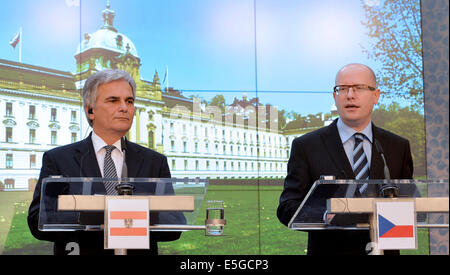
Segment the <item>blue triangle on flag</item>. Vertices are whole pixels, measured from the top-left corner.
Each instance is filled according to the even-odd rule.
[[[379,229],[379,237],[383,236],[383,235],[394,227],[395,227],[395,224],[394,224],[382,216],[380,215],[378,215]]]

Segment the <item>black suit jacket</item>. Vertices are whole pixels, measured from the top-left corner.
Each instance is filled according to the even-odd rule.
[[[284,183],[284,189],[280,197],[279,206],[277,210],[277,216],[282,223],[287,225],[314,182],[324,175],[334,175],[338,179],[354,179],[355,177],[338,132],[336,119],[332,124],[297,138],[292,143],[290,158],[288,162],[288,173]],[[309,231],[308,236],[308,254],[365,254],[366,244],[370,242],[370,236],[368,231]],[[383,149],[392,179],[412,179],[413,167],[409,141],[390,132],[377,127],[372,123],[373,138],[378,141]],[[370,172],[370,179],[384,179],[384,163],[373,142]]]
[[[40,175],[29,210],[28,217],[28,224],[32,235],[38,239],[50,241],[55,243],[54,250],[54,254],[67,254],[66,247],[67,243],[72,242],[76,242],[79,246],[80,250],[80,254],[113,254],[114,250],[104,250],[104,245],[103,232],[47,232],[39,231],[38,227],[42,180],[47,177],[54,175],[66,177],[102,177],[98,164],[90,135],[89,137],[79,142],[56,148],[44,153]],[[159,178],[170,178],[171,176],[166,157],[159,153],[126,140],[126,162],[128,170],[128,177]],[[181,232],[152,232],[150,239],[150,250],[128,250],[128,254],[157,254],[157,241],[170,241],[179,239]],[[105,193],[104,189],[97,193]]]

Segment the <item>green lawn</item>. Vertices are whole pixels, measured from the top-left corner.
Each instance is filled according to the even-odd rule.
[[[307,239],[306,233],[289,230],[279,222],[276,216],[276,210],[282,186],[247,186],[230,185],[226,186],[210,186],[207,193],[205,200],[224,200],[225,217],[227,221],[223,236],[205,236],[204,231],[195,230],[183,233],[181,238],[175,242],[159,243],[159,254],[205,255],[203,254],[226,255],[302,255],[306,253]],[[52,254],[52,243],[35,240],[30,233],[26,221],[28,208],[31,198],[31,192],[0,192],[0,248],[4,246],[3,254]],[[403,250],[401,254],[428,254],[428,239],[427,230],[419,230],[419,250]],[[197,225],[203,224],[205,217],[204,204],[196,221]]]
[[[225,215],[227,222],[224,231],[224,236],[205,236],[203,231],[184,232],[179,240],[171,243],[160,243],[160,254],[223,254],[227,255],[280,254],[292,254],[296,255],[305,254],[307,237],[305,233],[292,231],[288,229],[277,220],[276,213],[281,187],[261,187],[259,192],[257,186],[210,186],[205,200],[223,200],[225,204]],[[196,224],[204,224],[205,210],[203,206]]]

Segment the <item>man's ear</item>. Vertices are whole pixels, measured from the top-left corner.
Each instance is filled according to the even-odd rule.
[[[381,93],[380,89],[376,89],[375,92],[374,97],[375,95],[375,98],[374,105],[378,103]]]
[[[93,120],[94,116],[93,108],[86,105],[84,108],[85,108],[85,112],[86,112],[89,118],[89,119]]]

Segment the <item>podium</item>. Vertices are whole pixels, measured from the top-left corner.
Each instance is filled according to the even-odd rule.
[[[381,222],[385,227],[387,222],[393,228],[395,222],[390,222],[377,213],[377,204],[388,202],[392,203],[409,202],[413,205],[413,221],[416,228],[435,228],[448,229],[449,225],[441,221],[448,221],[449,202],[448,189],[448,180],[321,180],[315,182],[291,219],[288,225],[289,229],[302,231],[321,230],[370,230],[371,242],[366,246],[366,251],[371,250],[370,254],[383,254],[383,250],[378,249],[380,237],[383,230],[379,228]],[[394,188],[397,192],[396,197],[385,197],[380,194],[387,188]],[[394,218],[404,214],[395,212],[400,208],[394,206],[395,207],[387,213]],[[396,229],[400,230],[406,226],[402,225]]]
[[[126,235],[125,231],[134,232],[138,235],[151,237],[151,231],[168,231],[177,232],[195,230],[208,230],[209,224],[196,225],[195,223],[204,200],[209,182],[203,179],[149,178],[125,178],[119,179],[97,178],[76,178],[50,177],[43,180],[42,185],[38,229],[41,231],[52,232],[105,231],[105,249],[109,245],[107,236],[112,235],[112,223],[116,224],[120,233]],[[108,207],[112,208],[113,203],[120,203],[122,199],[132,203],[140,202],[140,207],[144,207],[142,212],[132,209],[118,209],[113,213],[108,211]],[[105,185],[112,182],[116,184],[117,195],[105,195]],[[115,249],[115,254],[126,254],[126,248]],[[140,231],[137,231],[136,224],[141,224]],[[111,224],[111,230],[108,230],[108,220]],[[142,220],[149,223],[144,224]]]

